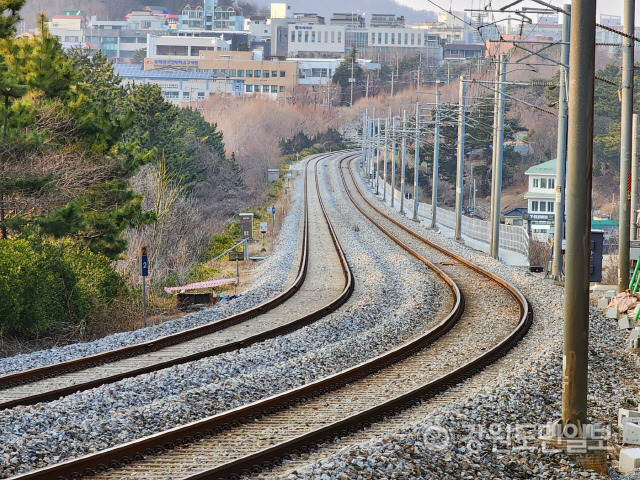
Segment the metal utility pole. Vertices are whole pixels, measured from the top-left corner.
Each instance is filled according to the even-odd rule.
[[[568,68],[561,66],[560,69],[558,117],[557,161],[555,185],[554,226],[553,260],[552,265],[552,275],[554,279],[560,280],[562,276],[562,268],[563,262],[562,249],[565,227],[564,223],[565,205],[567,137],[568,121],[568,86],[567,82],[569,73]],[[569,66],[569,57],[570,27],[571,19],[570,15],[563,15],[561,63]],[[572,5],[566,4],[562,6],[566,12],[570,13]]]
[[[633,114],[632,137],[633,137],[632,150],[632,156],[631,171],[632,175],[631,194],[631,204],[630,208],[631,212],[631,225],[630,240],[637,240],[638,234],[637,230],[638,228],[637,216],[638,204],[638,167],[639,169],[638,161],[639,149],[640,145],[638,145],[638,124],[639,118],[638,114]]]
[[[368,99],[369,93],[369,76],[370,74],[368,72],[367,77],[367,81],[365,89],[366,89],[366,99]],[[374,116],[375,118],[375,115]]]
[[[390,95],[393,96],[394,94],[394,72],[392,69],[391,76],[391,91]]]
[[[376,137],[377,145],[376,168],[375,176],[376,194],[377,196],[379,193],[379,180],[380,174],[379,176],[380,162],[380,149],[381,127],[381,120],[379,117],[377,120],[377,139]]]
[[[388,152],[389,148],[389,138],[388,134],[389,126],[389,118],[385,118],[385,138],[384,142],[385,150],[384,156],[383,175],[383,200],[386,204],[387,176]]]
[[[400,195],[401,193],[400,202],[400,213],[404,215],[405,214],[404,209],[405,185],[406,154],[406,142],[408,123],[408,118],[407,111],[404,109],[403,114],[402,144],[401,165],[401,176]]]
[[[466,86],[466,81],[465,76],[460,76],[459,112],[458,113],[458,135],[457,164],[455,202],[455,240],[461,240],[461,232],[463,197],[464,152],[465,130],[465,108]]]
[[[419,101],[416,105],[416,120],[415,143],[415,160],[414,183],[413,195],[414,197],[414,209],[413,220],[418,222],[418,184],[419,176],[420,154],[420,104]]]
[[[634,40],[628,37],[634,35],[635,0],[624,0],[623,30],[627,37],[623,37],[622,61],[621,130],[620,168],[620,197],[619,220],[618,292],[623,292],[629,285],[630,254],[629,250],[630,228],[631,172],[630,174],[632,133],[633,97],[634,49]]]
[[[564,319],[563,371],[562,382],[562,423],[564,428],[570,425],[576,428],[580,437],[587,419],[587,385],[589,317],[589,274],[592,176],[593,152],[593,121],[595,54],[595,30],[596,4],[591,0],[574,0],[572,4],[569,84],[572,88],[569,100],[569,117],[567,163],[567,176],[566,269]]]
[[[397,119],[394,115],[393,120],[392,143],[392,153],[391,176],[391,201],[390,205],[393,209],[395,200],[395,187],[396,153],[396,135]]]
[[[441,92],[439,86],[439,82],[436,85],[437,90],[436,101],[436,117],[435,122],[434,145],[434,149],[432,173],[432,207],[431,228],[436,229],[437,196],[438,184],[439,154],[440,132],[440,110]]]
[[[491,224],[490,253],[493,258],[499,259],[499,232],[501,208],[502,173],[504,138],[504,123],[505,103],[504,99],[506,78],[506,70],[507,58],[506,54],[502,54],[498,68],[497,102],[495,106],[496,116],[496,121],[494,142],[495,148],[493,154],[492,186],[491,207]]]

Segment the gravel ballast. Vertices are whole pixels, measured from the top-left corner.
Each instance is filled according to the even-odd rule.
[[[453,388],[462,392],[459,401],[451,401],[449,405],[429,408],[428,403],[402,415],[412,421],[383,435],[345,447],[338,452],[278,478],[296,479],[355,479],[396,478],[401,479],[516,478],[597,478],[640,479],[640,474],[620,475],[615,470],[621,432],[616,431],[618,408],[635,408],[639,400],[637,379],[640,375],[637,355],[625,351],[628,331],[617,331],[617,321],[606,318],[592,306],[590,317],[590,328],[588,413],[591,421],[603,423],[609,449],[610,466],[607,477],[577,466],[575,457],[544,448],[537,439],[544,431],[545,425],[558,419],[561,411],[561,389],[564,292],[562,288],[544,280],[542,274],[533,274],[521,267],[510,267],[428,229],[428,221],[413,227],[426,238],[462,256],[518,287],[533,306],[534,324],[530,332],[512,353],[467,382],[464,388]],[[385,205],[385,210],[400,219],[405,218]]]
[[[137,438],[256,400],[331,374],[376,355],[423,329],[433,318],[440,305],[440,297],[434,274],[400,251],[389,240],[379,236],[374,228],[360,221],[354,229],[357,215],[345,200],[329,200],[325,202],[337,234],[353,270],[356,286],[353,296],[341,310],[297,332],[258,344],[245,349],[125,380],[31,407],[18,407],[0,412],[0,476],[8,476]],[[321,175],[320,186],[323,196],[329,195],[329,187]],[[296,201],[301,200],[301,190],[296,189]],[[297,237],[295,229],[284,231]],[[280,270],[282,277],[289,272]]]

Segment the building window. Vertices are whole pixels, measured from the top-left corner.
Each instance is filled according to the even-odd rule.
[[[270,76],[270,71],[268,70],[264,70],[263,73],[263,77],[265,78],[269,78]]]
[[[415,45],[415,34],[412,33],[411,36],[411,45]]]
[[[342,43],[342,38],[341,31],[339,31],[337,36],[337,43]]]
[[[539,180],[538,178],[534,178],[533,181],[533,188],[538,188],[539,186]]]
[[[304,41],[305,43],[309,43],[309,33],[310,32],[306,31],[304,33]]]
[[[372,33],[371,36],[371,44],[375,44],[375,33]]]
[[[285,77],[285,71],[280,71],[280,77]]]
[[[542,201],[541,201],[539,205],[541,213],[542,212],[546,212],[546,202]]]
[[[248,78],[252,78],[253,76],[253,70],[248,70],[246,71],[246,75]]]
[[[165,91],[164,94],[165,99],[178,99],[179,97],[179,93],[181,92],[175,91]]]
[[[547,179],[545,178],[541,178],[540,181],[540,188],[545,189],[547,188]]]
[[[316,33],[317,32],[313,31],[311,33],[311,42],[314,43],[315,43],[316,39]]]
[[[395,33],[391,33],[391,43],[392,45],[395,44]]]
[[[219,74],[219,69],[213,69],[212,73],[214,74],[212,75],[216,75]]]
[[[241,69],[237,71],[237,76],[240,77],[244,77],[244,70]]]
[[[261,72],[262,74],[261,70],[254,70],[254,77],[256,78],[260,78],[261,76]]]
[[[335,32],[333,31],[331,31],[331,43],[335,43],[335,34],[334,36]]]
[[[324,43],[328,43],[328,31],[325,31],[324,34]]]
[[[263,85],[262,88],[263,93],[268,93],[269,91],[269,85]],[[257,88],[259,88],[258,86]]]
[[[299,31],[298,34],[298,40],[296,41],[301,42],[302,42],[302,31]]]
[[[384,37],[384,44],[387,45],[389,43],[388,34],[389,33],[385,32]]]
[[[234,69],[230,69],[229,71],[229,75],[232,77],[236,77],[237,76],[236,74],[236,70]]]
[[[271,76],[275,78],[278,76],[278,71],[271,71]]]
[[[284,86],[279,86],[279,90],[280,92],[284,92]]]
[[[270,88],[271,93],[277,93],[278,89],[278,86],[276,85],[272,85]]]
[[[532,201],[531,204],[531,210],[534,211],[538,211],[538,201]]]
[[[548,188],[550,189],[554,189],[555,187],[555,179],[548,179]]]
[[[291,42],[295,42],[295,31],[292,31],[291,34]]]
[[[252,93],[253,91],[253,85],[246,85],[246,92],[248,93]]]
[[[221,69],[221,73],[226,75],[228,74],[228,70],[226,69]]]
[[[547,211],[553,213],[554,211],[554,203],[552,202],[547,202]]]
[[[410,34],[406,33],[405,32],[404,39],[404,44],[407,45],[408,45],[408,35]]]
[[[205,97],[205,92],[198,92],[197,97],[200,101],[200,99],[204,99]]]
[[[190,98],[190,91],[183,91],[182,94],[182,98],[185,100],[189,100]]]

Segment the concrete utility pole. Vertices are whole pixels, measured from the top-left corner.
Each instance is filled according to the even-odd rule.
[[[373,111],[373,115],[371,119],[371,126],[370,124],[371,134],[370,156],[369,183],[372,189],[374,180],[373,176],[374,172],[374,159],[375,147],[374,138],[376,133],[375,129],[376,107],[374,105]]]
[[[375,177],[376,195],[380,194],[379,193],[379,180],[380,174],[379,176],[380,162],[380,150],[381,128],[381,120],[379,117],[377,120],[377,138],[376,136],[377,145],[376,168]]]
[[[355,83],[354,72],[354,60],[352,56],[351,67],[351,77],[349,78],[350,88],[350,108],[352,107],[353,103],[353,84]]]
[[[385,151],[384,155],[383,176],[383,200],[386,204],[387,176],[388,152],[389,148],[389,138],[388,134],[389,128],[389,118],[385,118],[385,137],[384,141]]]
[[[638,145],[638,125],[639,117],[637,113],[633,115],[632,135],[633,139],[632,148],[632,158],[631,171],[632,175],[631,194],[631,204],[630,208],[631,212],[631,231],[630,240],[637,240],[638,234],[637,230],[638,228],[637,218],[638,202],[638,170],[639,166],[638,161],[639,149],[640,145]]]
[[[491,224],[490,253],[493,258],[499,259],[499,232],[501,209],[502,174],[503,158],[504,134],[504,123],[505,103],[504,99],[506,76],[507,55],[502,53],[497,70],[497,86],[496,91],[497,102],[495,105],[495,121],[494,146],[492,176],[491,201]]]
[[[366,170],[366,145],[367,125],[367,121],[368,111],[367,109],[363,115],[362,143],[362,162],[361,164],[363,172],[367,171]]]
[[[403,115],[402,143],[401,166],[401,171],[400,200],[400,213],[404,215],[405,214],[404,209],[405,185],[406,153],[406,146],[408,123],[408,119],[407,110],[403,110]]]
[[[455,240],[461,240],[461,230],[463,198],[464,153],[465,129],[465,108],[466,86],[466,81],[465,76],[460,76],[459,112],[458,113],[458,138],[457,161],[456,187],[455,198]]]
[[[569,123],[568,134],[567,171],[566,273],[565,290],[563,367],[562,386],[562,424],[565,433],[576,427],[580,437],[587,419],[587,383],[589,316],[589,277],[593,140],[593,120],[595,53],[595,28],[596,6],[592,0],[574,0],[572,4],[569,84],[572,88],[569,100],[569,117],[573,120]]]
[[[419,101],[416,105],[416,110],[415,153],[414,187],[413,191],[414,199],[414,209],[413,220],[418,222],[418,189],[420,157],[420,104]]]
[[[620,162],[620,197],[619,220],[619,237],[618,292],[622,292],[628,288],[630,263],[629,261],[630,217],[631,183],[631,175],[630,171],[632,135],[633,96],[634,50],[634,40],[628,37],[623,37],[622,62],[622,68],[621,137]],[[624,0],[623,29],[624,33],[630,36],[634,36],[634,24],[635,0]]]
[[[395,200],[395,187],[396,153],[396,135],[397,119],[394,115],[393,119],[392,142],[392,151],[391,174],[391,201],[390,205],[393,209]]]
[[[564,223],[565,203],[567,144],[568,114],[568,87],[567,83],[569,72],[568,68],[561,66],[560,69],[558,117],[557,162],[555,185],[554,224],[554,233],[552,275],[554,279],[560,280],[562,276],[562,266],[563,262],[562,247],[565,227]],[[571,19],[570,15],[563,15],[561,63],[569,66],[569,55],[570,29]],[[566,4],[562,6],[566,12],[570,13],[572,5]]]
[[[436,229],[437,196],[438,184],[439,154],[440,132],[440,110],[441,92],[439,86],[439,82],[436,85],[437,90],[436,97],[436,113],[434,139],[434,150],[432,172],[432,206],[431,229]]]

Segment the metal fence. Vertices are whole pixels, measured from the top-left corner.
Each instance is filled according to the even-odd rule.
[[[509,250],[523,255],[528,258],[529,254],[529,235],[524,227],[500,224],[499,229],[499,248]],[[491,223],[485,220],[468,217],[463,215],[462,220],[461,231],[464,236],[489,244],[491,232]],[[438,207],[436,215],[436,223],[441,226],[455,230],[455,212]],[[431,220],[432,208],[430,204],[425,204],[419,203],[418,215]],[[413,200],[407,200],[406,198],[404,203],[407,214],[413,214]],[[396,189],[395,205],[399,205],[400,198],[400,192]],[[391,185],[387,183],[387,203],[390,199]],[[382,192],[382,185],[380,189]]]

